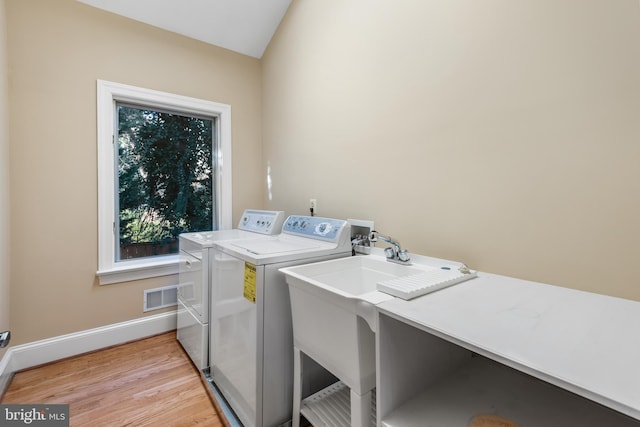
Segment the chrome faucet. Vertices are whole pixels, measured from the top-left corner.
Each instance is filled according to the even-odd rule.
[[[370,241],[374,242],[379,239],[383,241],[392,245],[391,247],[388,247],[384,250],[387,261],[394,262],[399,264],[406,265],[410,264],[410,259],[409,252],[405,249],[401,249],[400,244],[389,236],[384,236],[379,234],[375,230],[371,232],[371,236]]]

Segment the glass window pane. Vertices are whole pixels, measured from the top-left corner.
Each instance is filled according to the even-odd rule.
[[[205,118],[117,103],[118,156],[117,161],[117,209],[119,222],[116,226],[117,231],[116,260],[171,254],[178,252],[178,235],[184,232],[213,230],[215,222],[213,201],[215,145],[214,118]]]

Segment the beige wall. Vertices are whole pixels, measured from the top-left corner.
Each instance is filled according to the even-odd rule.
[[[477,0],[426,1],[340,0],[295,0],[262,61],[220,49],[97,10],[71,0],[0,0],[6,7],[10,129],[9,138],[0,135],[0,199],[0,285],[0,330],[10,321],[14,345],[142,316],[142,290],[176,282],[174,277],[104,286],[96,285],[97,232],[95,80],[103,79],[227,103],[232,105],[233,131],[234,223],[245,207],[265,207],[306,214],[310,197],[317,198],[319,215],[373,219],[381,232],[395,236],[412,252],[466,261],[472,268],[640,300],[636,276],[640,235],[640,169],[636,165],[640,149],[640,84],[640,8],[638,0],[599,1]],[[0,121],[5,117],[4,94],[0,88]],[[4,166],[9,139],[10,179]],[[11,239],[2,222],[10,216]],[[265,194],[267,170],[273,185]],[[0,37],[0,61],[6,48]],[[11,317],[8,308],[10,269]]]
[[[640,263],[640,119],[640,3],[636,0],[599,1],[595,0],[457,0],[443,1],[329,0],[323,1],[295,0],[263,59],[263,118],[264,170],[270,169],[272,186],[266,206],[305,214],[310,196],[318,199],[318,215],[373,219],[379,232],[391,234],[412,252],[468,262],[471,268],[639,300],[637,268]]]
[[[9,248],[9,158],[7,122],[8,117],[7,100],[6,30],[5,9],[5,0],[0,0],[0,332],[10,328]],[[0,349],[0,359],[7,349]]]
[[[176,283],[178,278],[170,276],[158,279],[103,286],[97,285],[95,275],[97,265],[96,78],[230,104],[232,108],[234,223],[245,207],[260,207],[263,191],[261,165],[261,68],[258,60],[163,31],[69,0],[6,0],[10,73],[11,201],[11,320],[14,344],[22,343],[131,319],[142,317],[143,290]]]

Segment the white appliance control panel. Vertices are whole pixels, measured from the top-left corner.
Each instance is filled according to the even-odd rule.
[[[337,243],[340,239],[345,229],[349,229],[347,221],[329,218],[325,218],[312,216],[292,216],[288,217],[284,224],[282,231],[284,233],[296,235],[314,239]]]
[[[245,210],[239,222],[238,229],[264,234],[276,234],[280,229],[284,220],[284,211],[267,211]]]

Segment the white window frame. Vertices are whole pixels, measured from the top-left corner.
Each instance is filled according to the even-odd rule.
[[[101,285],[174,274],[178,274],[178,255],[163,256],[116,261],[115,256],[117,214],[115,210],[116,185],[115,150],[115,102],[124,102],[166,110],[214,117],[218,118],[217,135],[217,151],[215,184],[216,212],[220,229],[230,229],[232,222],[231,145],[231,109],[230,105],[101,80],[97,80],[97,128],[98,162],[98,269],[96,274]]]

